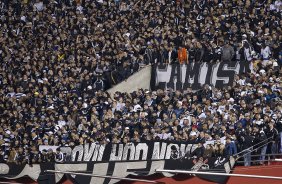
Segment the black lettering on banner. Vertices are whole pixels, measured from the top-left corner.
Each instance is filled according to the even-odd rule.
[[[219,78],[228,78],[228,82],[226,85],[222,79],[217,80],[215,84],[215,87],[218,88],[223,88],[225,86],[231,86],[234,80],[235,74],[236,73],[235,70],[233,70],[236,66],[237,63],[233,62],[221,62],[218,69],[217,76]],[[230,70],[225,70],[224,71],[224,66],[227,66],[228,69],[230,68]]]
[[[192,87],[193,90],[196,90],[200,88],[201,86],[201,84],[199,82],[199,78],[201,71],[200,73],[201,63],[190,63],[189,65],[188,63],[186,70],[185,81],[183,87],[184,91],[185,90],[190,87]],[[192,85],[189,83],[191,78],[195,79],[194,80]]]
[[[213,74],[212,76],[214,70],[215,64],[213,63],[206,63],[207,67],[207,71],[206,76],[205,84],[211,85],[212,83],[212,78]]]
[[[178,90],[182,90],[181,74],[181,69],[180,65],[171,65],[171,73],[169,82],[167,84],[167,88],[170,88]],[[176,85],[175,87],[175,82],[174,82],[176,79]]]

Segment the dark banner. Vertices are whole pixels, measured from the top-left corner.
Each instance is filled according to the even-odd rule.
[[[68,161],[100,161],[132,161],[151,160],[170,159],[171,155],[171,149],[172,147],[177,150],[178,156],[182,156],[186,153],[191,153],[197,148],[198,144],[189,144],[189,142],[184,143],[174,142],[155,142],[150,141],[146,142],[135,143],[121,144],[113,144],[101,145],[93,143],[91,144],[80,145],[73,147],[61,147],[61,151],[70,159]],[[55,146],[39,146],[40,152],[44,149],[48,150],[50,148],[55,151],[57,147]]]
[[[67,178],[71,180],[75,183],[84,184],[92,183],[99,184],[117,183],[120,180],[113,179],[95,178],[95,177],[64,174],[53,174],[43,172],[46,170],[69,171],[98,175],[116,176],[118,177],[137,176],[154,175],[157,168],[158,169],[180,170],[193,171],[204,171],[209,172],[213,171],[220,172],[229,172],[235,162],[231,163],[233,159],[221,158],[207,158],[203,159],[189,158],[184,158],[182,159],[156,160],[138,161],[116,162],[112,161],[108,162],[82,162],[60,163],[49,163],[35,164],[31,166],[27,165],[5,164],[1,164],[1,172],[0,177],[11,179],[20,178],[24,176],[27,176],[35,180],[41,184],[53,184],[62,180],[62,178]],[[197,177],[218,183],[225,183],[228,177],[204,175],[200,175]],[[163,177],[172,177],[175,175],[168,173],[163,173]],[[190,177],[188,174],[186,178]]]
[[[63,178],[64,174],[45,174],[45,170],[71,171],[91,174],[124,177],[131,175],[150,175],[155,174],[156,169],[184,170],[199,171],[197,170],[212,171],[216,168],[218,172],[230,172],[230,169],[234,166],[234,161],[224,158],[190,158],[190,154],[197,148],[197,144],[166,142],[143,142],[139,143],[117,144],[98,145],[94,143],[90,144],[81,145],[73,147],[61,147],[61,151],[70,159],[62,163],[45,163],[29,165],[20,165],[8,163],[0,163],[0,177],[11,179],[27,176],[41,183],[57,183]],[[118,180],[98,178],[83,176],[65,175],[65,177],[73,180],[77,183],[87,184],[85,183],[105,184],[118,182]],[[199,177],[219,183],[225,182],[226,177],[205,176],[203,175]],[[56,146],[41,146],[39,150],[46,149],[56,149]],[[172,174],[162,173],[167,177],[173,176]]]
[[[179,65],[181,64],[165,65],[166,64],[160,65],[154,65],[152,69],[151,82],[151,89],[153,90],[160,89],[164,89],[185,90],[188,88],[192,88],[194,90],[200,89],[203,85],[207,84],[215,87],[220,89],[226,86],[231,86],[234,80],[235,74],[240,74],[244,72],[249,70],[249,63],[243,62],[230,62],[208,63],[194,63]]]

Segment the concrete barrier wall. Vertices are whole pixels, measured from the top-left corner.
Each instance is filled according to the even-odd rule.
[[[142,69],[138,72],[134,74],[124,81],[106,91],[109,92],[111,96],[117,91],[124,92],[129,92],[129,93],[141,88],[146,89],[150,89],[151,71],[152,67],[149,65]]]

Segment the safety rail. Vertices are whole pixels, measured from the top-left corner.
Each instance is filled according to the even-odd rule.
[[[282,158],[282,153],[277,153],[279,154],[260,154],[250,155],[251,158],[258,157],[266,156],[265,157],[267,158],[263,160],[259,159],[255,160],[251,160],[248,162],[255,163],[265,163],[263,164],[267,163],[267,165],[270,165],[271,162],[282,162],[282,159],[274,158],[270,158],[272,157],[276,156],[275,157],[279,156],[277,157]],[[244,163],[243,159],[242,161],[240,160],[235,161],[238,163]]]

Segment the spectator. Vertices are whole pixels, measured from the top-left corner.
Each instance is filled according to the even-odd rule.
[[[237,152],[237,148],[234,142],[230,140],[232,139],[228,138],[226,140],[225,151],[227,156],[231,156],[236,154]]]
[[[226,153],[225,145],[220,143],[216,143],[214,146],[214,150],[213,148],[214,151],[213,156],[216,157],[223,157],[227,156]]]
[[[214,153],[213,147],[209,144],[207,144],[203,155],[204,158],[209,158],[213,156],[213,151]]]
[[[198,158],[199,158],[203,157],[205,152],[205,148],[202,143],[198,143],[198,147],[191,153],[191,157],[196,156]]]
[[[55,155],[52,149],[50,147],[47,152],[47,161],[50,162],[55,162]]]
[[[222,52],[221,50],[222,56],[222,61],[231,61],[233,58],[235,54],[234,48],[231,46],[230,46],[228,41],[225,41],[225,44],[222,48]]]
[[[251,153],[253,149],[252,144],[253,146],[253,137],[251,136],[249,131],[243,131],[240,136],[239,141],[241,141],[243,151],[244,150],[245,150],[243,154],[244,154],[244,165],[247,166],[251,166]]]
[[[268,145],[269,147],[268,146],[269,153],[273,154],[277,154],[277,148],[278,150],[277,144],[279,137],[278,132],[276,128],[274,128],[274,123],[272,120],[271,123],[270,121],[266,130],[266,134],[267,138],[272,138],[272,142]]]
[[[55,157],[55,161],[61,163],[59,162],[63,162],[65,159],[64,160],[64,155],[61,151],[60,148],[57,148],[56,150]]]
[[[170,138],[171,134],[172,133],[167,133],[167,128],[163,128],[161,131],[161,133],[157,135],[160,139],[161,140],[166,140]]]
[[[17,164],[21,164],[25,163],[26,160],[25,159],[26,154],[23,148],[20,147],[16,152],[14,159]]]
[[[178,60],[180,64],[188,63],[188,56],[187,51],[184,47],[180,47],[178,50]]]
[[[255,146],[256,144],[259,149],[258,150],[258,154],[260,154],[260,159],[259,157],[260,163],[261,164],[263,164],[265,160],[266,153],[267,147],[267,143],[268,141],[266,136],[263,130],[260,131],[258,127],[256,125],[253,129],[254,143]]]

